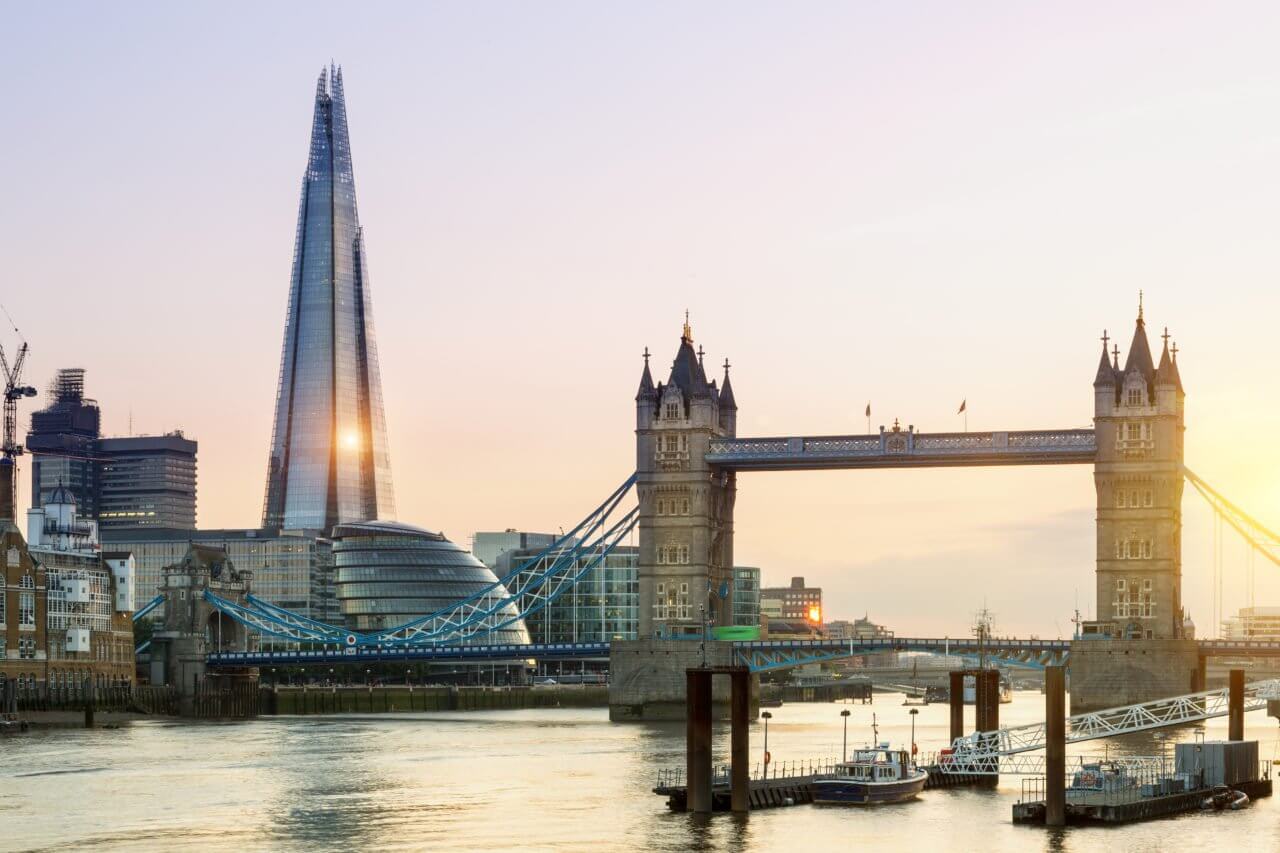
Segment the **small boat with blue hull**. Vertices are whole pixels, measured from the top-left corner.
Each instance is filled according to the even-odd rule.
[[[906,750],[891,749],[886,741],[877,746],[856,750],[852,760],[837,764],[834,773],[816,777],[812,784],[814,804],[848,804],[867,805],[902,802],[913,799],[923,790],[928,777],[927,771],[915,766]]]

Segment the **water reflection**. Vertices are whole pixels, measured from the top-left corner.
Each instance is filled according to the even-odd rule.
[[[891,809],[793,807],[754,812],[748,816],[672,814],[652,791],[658,769],[684,765],[684,723],[610,724],[604,709],[549,709],[518,711],[265,719],[237,725],[141,725],[118,731],[66,731],[5,740],[0,770],[2,849],[329,850],[370,849],[612,851],[752,851],[848,849],[1046,851],[1145,850],[1166,848],[1175,833],[1181,848],[1262,847],[1276,839],[1277,804],[1265,799],[1248,811],[1223,815],[1191,815],[1118,829],[1045,830],[1011,825],[1011,807],[1021,791],[1021,777],[1005,776],[997,789],[929,791],[914,803]],[[849,747],[868,741],[874,712],[882,739],[907,744],[911,719],[893,697],[878,697],[877,705],[791,704],[773,710],[769,747],[778,762],[839,755],[842,730],[841,709],[850,708]],[[1149,756],[1196,735],[1192,726],[1161,736],[1148,733],[1116,739],[1110,752]],[[946,706],[926,706],[917,719],[917,738],[925,754],[944,746],[949,732]],[[1006,724],[1039,721],[1044,697],[1030,691],[1000,710]],[[1249,714],[1247,735],[1260,738],[1263,757],[1276,754],[1276,725],[1261,714]],[[729,726],[715,727],[714,761],[727,761]],[[758,764],[762,726],[752,726],[752,755]],[[1206,726],[1210,739],[1224,735],[1226,722]],[[1100,745],[1082,745],[1071,752],[1102,752]]]

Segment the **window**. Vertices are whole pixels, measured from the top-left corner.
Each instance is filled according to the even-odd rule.
[[[690,507],[688,498],[681,499],[681,515],[689,516],[689,511]]]
[[[675,452],[678,447],[678,439],[676,435],[672,434],[668,434],[664,436],[664,450],[668,452]]]
[[[656,503],[657,509],[657,515],[661,516],[665,514],[665,507],[666,505],[664,500],[660,499]]]
[[[1143,506],[1149,508],[1153,506],[1154,502],[1154,498],[1153,491],[1149,489],[1143,491]]]
[[[1126,506],[1125,495],[1124,491],[1120,489],[1115,489],[1115,504],[1116,508],[1123,508]]]
[[[1132,386],[1127,389],[1127,397],[1126,401],[1129,406],[1140,406],[1144,404],[1144,395],[1142,387],[1136,386]]]
[[[1116,541],[1116,559],[1151,559],[1152,553],[1152,542],[1148,539],[1131,538]]]
[[[27,590],[31,590],[35,589],[35,584],[33,576],[30,574],[24,574],[21,579],[19,585],[21,589]]]
[[[1149,593],[1152,589],[1152,579],[1144,579],[1142,585],[1142,590]]]
[[[679,411],[680,407],[678,402],[668,402],[666,405],[665,417],[669,419],[678,419],[680,415]]]
[[[1128,422],[1126,425],[1126,439],[1132,441],[1141,440],[1143,431],[1143,424],[1136,422]]]
[[[1117,592],[1124,592],[1126,589],[1126,579],[1118,579],[1116,582],[1116,588]]]
[[[34,593],[26,592],[22,592],[19,596],[19,618],[18,623],[20,629],[30,630],[34,630],[36,624],[35,617],[35,598]]]
[[[1139,501],[1138,494],[1137,490],[1131,490],[1129,496],[1129,506],[1132,508],[1137,508],[1139,504],[1138,501]]]

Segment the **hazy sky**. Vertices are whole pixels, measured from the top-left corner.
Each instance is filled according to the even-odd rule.
[[[955,408],[967,397],[971,430],[1088,426],[1102,328],[1128,343],[1141,287],[1154,337],[1166,323],[1182,348],[1188,465],[1268,523],[1280,527],[1280,419],[1274,346],[1280,245],[1280,8],[1274,4],[775,3],[1,4],[0,50],[6,105],[0,113],[5,189],[0,199],[0,297],[32,345],[28,378],[42,389],[59,366],[83,366],[110,433],[183,430],[200,442],[200,526],[251,526],[259,523],[297,209],[317,72],[332,58],[344,66],[359,205],[368,248],[399,516],[466,542],[476,529],[568,527],[627,475],[633,463],[634,395],[646,344],[662,366],[674,353],[685,308],[711,364],[732,359],[741,435],[861,432],[868,399],[877,425],[898,417],[929,431],[961,428]],[[900,632],[962,632],[985,598],[1004,632],[1068,635],[1076,594],[1087,616],[1093,611],[1093,483],[1089,467],[746,475],[739,479],[736,556],[778,583],[797,573],[826,588],[829,617],[869,614]],[[1184,597],[1203,633],[1209,622],[1210,514],[1192,492],[1185,499]],[[1231,543],[1227,611],[1244,603],[1242,550]],[[1280,569],[1259,561],[1259,604],[1280,604]]]

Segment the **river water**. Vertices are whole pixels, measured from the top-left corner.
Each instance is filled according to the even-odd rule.
[[[264,719],[245,723],[195,724],[144,721],[116,730],[53,730],[0,740],[0,850],[297,850],[657,851],[1004,850],[1107,851],[1280,850],[1280,805],[1268,797],[1243,812],[1192,814],[1118,828],[1073,828],[1055,832],[1011,825],[1011,806],[1021,793],[1021,778],[1005,775],[998,790],[930,790],[914,803],[868,809],[802,806],[755,812],[744,820],[720,813],[709,818],[667,812],[664,800],[650,793],[658,769],[684,763],[683,724],[610,724],[603,708]],[[842,708],[850,708],[850,747],[869,741],[874,712],[883,738],[899,745],[910,741],[910,718],[897,695],[877,694],[875,705],[791,704],[772,710],[768,743],[775,762],[840,754]],[[917,716],[917,739],[924,753],[945,746],[948,725],[945,705],[930,705]],[[1001,708],[1002,723],[1034,722],[1043,715],[1043,697],[1022,691]],[[1277,722],[1256,711],[1246,716],[1248,738],[1259,738],[1262,758],[1277,757]],[[1159,755],[1166,737],[1145,734],[1110,742],[1108,749],[1130,754]],[[727,761],[728,730],[717,728],[715,762]],[[1225,719],[1207,723],[1206,737],[1225,737]],[[757,760],[762,748],[763,725],[752,730],[752,754]],[[1192,739],[1196,732],[1187,726],[1167,739]]]

